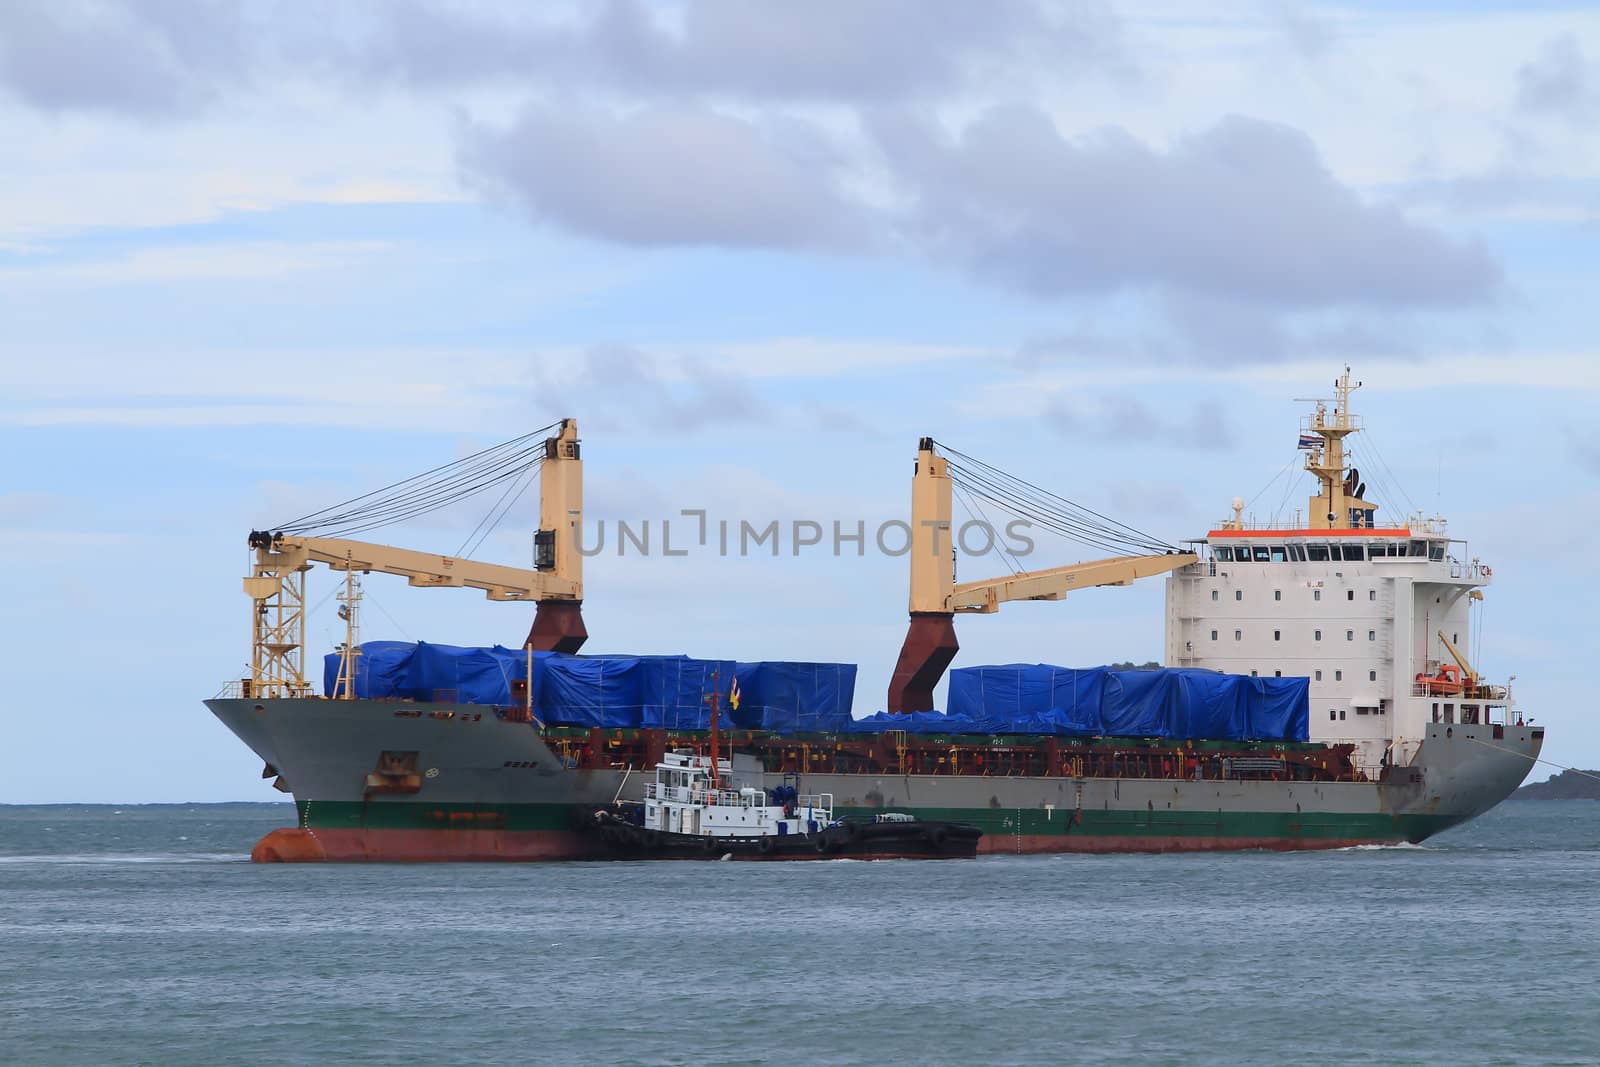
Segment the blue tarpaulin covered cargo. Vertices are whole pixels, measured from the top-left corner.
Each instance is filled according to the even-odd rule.
[[[736,673],[741,693],[740,708],[732,714],[735,724],[741,728],[773,731],[782,733],[809,732],[837,733],[845,731],[850,726],[856,671],[854,664],[763,661],[737,663]]]
[[[406,676],[416,645],[410,642],[376,641],[359,645],[360,655],[356,657],[354,687],[356,696],[378,698],[409,698],[406,688]],[[333,696],[337,683],[341,657],[338,653],[329,653],[324,659],[324,696]]]
[[[950,672],[950,714],[929,711],[903,715],[878,714],[858,721],[850,718],[856,668],[847,664],[703,660],[682,656],[580,656],[534,653],[532,695],[535,712],[546,724],[633,728],[707,729],[710,721],[706,698],[715,686],[722,700],[721,727],[793,732],[1027,734],[1188,739],[1306,741],[1309,736],[1309,681],[1304,678],[1255,678],[1189,669],[1123,670],[1026,664],[965,668]],[[365,643],[356,662],[355,692],[360,697],[513,705],[512,683],[527,676],[526,651],[381,641]],[[325,656],[324,692],[332,696],[339,668],[338,654]],[[741,708],[732,713],[725,700],[736,676],[742,693]]]
[[[685,656],[591,656],[538,653],[534,655],[533,702],[536,713],[546,724],[633,728],[708,729],[710,724],[710,710],[706,698],[716,689],[723,704],[718,726],[731,729],[725,699],[735,673],[733,661],[695,659]]]
[[[876,715],[855,723],[856,733],[900,729],[913,733],[997,733],[1219,740],[1307,740],[1309,733],[1308,682],[1304,678],[1264,679],[1192,669],[1123,670],[1104,668],[1069,669],[1045,664],[1015,664],[957,669],[951,672],[949,714]]]
[[[982,719],[997,716],[1004,722],[1019,722],[1031,716],[1047,716],[1054,711],[1067,711],[1076,725],[1099,727],[1099,713],[1109,670],[1103,667],[1076,669],[1043,664],[1010,664],[956,669],[950,673],[948,713]]]
[[[1248,678],[1251,685],[1248,715],[1252,739],[1273,739],[1304,742],[1309,740],[1309,679],[1301,677]]]

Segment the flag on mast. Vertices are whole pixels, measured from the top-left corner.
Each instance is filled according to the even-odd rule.
[[[1303,450],[1313,449],[1321,443],[1322,439],[1315,434],[1301,433],[1299,437],[1298,449]]]

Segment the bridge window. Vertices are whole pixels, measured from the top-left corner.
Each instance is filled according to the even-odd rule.
[[[1307,545],[1305,549],[1310,562],[1327,562],[1330,558],[1329,546],[1322,544]]]
[[[1285,547],[1280,545],[1270,546],[1270,554],[1272,562],[1282,563],[1287,561],[1287,555]]]
[[[1428,558],[1432,561],[1443,561],[1445,554],[1445,549],[1443,544],[1431,544],[1429,547]]]
[[[1265,546],[1255,546],[1253,549],[1253,562],[1270,562],[1270,557],[1269,549]]]
[[[1288,549],[1291,561],[1300,562],[1305,562],[1307,558],[1305,545],[1290,545]]]
[[[1357,544],[1347,544],[1342,546],[1342,557],[1344,561],[1362,561],[1364,558],[1364,546]]]
[[[1382,558],[1396,554],[1396,546],[1392,543],[1377,543],[1369,545],[1369,558]]]
[[[1213,549],[1213,555],[1218,561],[1225,562],[1233,562],[1233,550],[1231,547],[1219,546]]]

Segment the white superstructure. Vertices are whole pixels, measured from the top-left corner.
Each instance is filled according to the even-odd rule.
[[[1336,384],[1338,396],[1331,414],[1323,401],[1301,427],[1307,469],[1319,479],[1321,492],[1310,499],[1310,520],[1279,527],[1245,523],[1237,498],[1233,516],[1194,544],[1201,559],[1168,578],[1165,662],[1169,665],[1267,677],[1306,677],[1310,681],[1311,741],[1355,744],[1357,764],[1368,770],[1411,763],[1430,723],[1507,723],[1509,695],[1504,687],[1484,685],[1472,671],[1471,609],[1493,577],[1491,568],[1469,554],[1466,542],[1450,537],[1444,519],[1415,517],[1400,525],[1379,525],[1356,471],[1345,469],[1343,439],[1361,428],[1348,409],[1351,386],[1348,369]]]
[[[799,795],[792,792],[780,799],[757,787],[725,788],[720,783],[731,779],[732,764],[718,758],[713,775],[712,757],[686,752],[671,752],[656,767],[656,780],[646,785],[644,797],[644,827],[649,830],[707,837],[760,837],[817,834],[833,822],[833,795]]]

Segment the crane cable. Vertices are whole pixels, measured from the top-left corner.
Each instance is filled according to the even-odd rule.
[[[1140,553],[1163,553],[1177,550],[1175,546],[993,466],[939,441],[934,445],[945,455],[947,470],[953,482],[974,496],[1043,526],[1069,539],[1101,550]]]
[[[529,482],[544,461],[543,435],[559,424],[553,423],[451,462],[293,520],[278,527],[279,532],[305,535],[344,536],[398,523],[477,495],[507,481],[514,487],[527,475]],[[508,499],[503,495],[490,516]],[[468,540],[483,528],[481,521]]]

